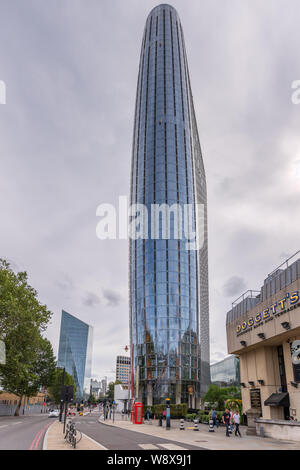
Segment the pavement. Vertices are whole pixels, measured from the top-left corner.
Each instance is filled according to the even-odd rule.
[[[0,417],[0,450],[42,450],[43,438],[48,427],[52,424],[52,420],[48,418],[48,414],[39,414],[37,415],[29,415],[31,416],[22,415],[18,417],[12,416],[8,416]]]
[[[166,430],[164,426],[159,428],[157,420],[152,420],[148,423],[138,425],[124,419],[115,419],[115,423],[111,420],[103,420],[103,414],[99,419],[99,423],[111,429],[138,433],[159,438],[167,438],[171,441],[175,441],[181,446],[188,449],[193,448],[209,450],[300,450],[300,443],[291,441],[275,440],[271,438],[264,438],[256,436],[247,436],[246,433],[247,428],[243,426],[240,427],[242,438],[236,437],[232,434],[227,438],[225,434],[225,428],[221,426],[213,432],[209,432],[209,425],[201,424],[198,425],[199,431],[194,431],[193,423],[185,422],[185,431],[179,429],[179,420],[172,420],[170,430]]]
[[[48,429],[44,437],[43,450],[74,450],[72,446],[64,439],[63,424],[56,419]],[[107,450],[103,446],[84,434],[85,433],[81,433],[82,436],[80,440],[77,444],[75,450]],[[80,433],[77,434],[80,436]]]

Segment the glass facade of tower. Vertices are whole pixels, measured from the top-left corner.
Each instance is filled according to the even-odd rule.
[[[199,223],[203,234],[203,244],[200,250],[188,250],[185,235],[177,240],[175,218],[170,218],[170,237],[166,239],[151,237],[150,228],[148,239],[130,240],[130,327],[135,397],[148,404],[162,403],[167,396],[175,403],[188,403],[192,407],[198,406],[200,396],[205,392],[210,381],[209,362],[209,330],[206,181],[193,104],[182,28],[177,12],[172,6],[162,4],[153,9],[147,19],[142,43],[136,99],[131,178],[131,204],[145,204],[150,215],[152,204],[178,205],[183,208],[185,204],[191,205],[190,220],[191,229],[199,232]],[[203,218],[198,220],[195,203],[203,205]]]
[[[76,387],[76,400],[80,401],[87,398],[90,392],[91,368],[92,364],[92,351],[93,331],[92,327],[66,312],[62,311],[60,335],[58,358],[58,367],[65,367],[67,373],[73,376]]]
[[[211,383],[217,385],[221,387],[225,387],[234,386],[240,387],[240,365],[239,358],[235,356],[231,356],[223,360],[213,364],[210,367],[211,379]]]

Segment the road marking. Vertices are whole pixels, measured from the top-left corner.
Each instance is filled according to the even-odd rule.
[[[187,450],[186,448],[179,446],[175,444],[169,443],[165,443],[167,444],[158,444],[159,446],[168,450]]]
[[[7,425],[1,425],[0,428],[3,428],[9,426]]]
[[[37,433],[32,442],[30,446],[29,450],[37,450],[37,448],[41,438],[46,430],[51,424],[52,423],[50,423],[45,426]]]
[[[12,425],[22,424],[22,422],[14,422],[16,423],[12,423]]]
[[[90,437],[83,433],[81,433],[82,435],[83,436],[88,439],[95,444],[100,447],[104,450],[109,450],[106,448],[101,444]]]

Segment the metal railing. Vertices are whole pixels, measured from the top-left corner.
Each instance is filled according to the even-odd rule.
[[[21,406],[20,410],[19,415],[29,415],[46,413],[47,411],[47,407],[43,407],[42,405],[38,404],[36,405],[29,405]],[[6,404],[0,403],[0,416],[13,416],[17,407],[17,404]]]

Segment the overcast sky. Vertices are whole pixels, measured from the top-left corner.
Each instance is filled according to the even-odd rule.
[[[6,105],[0,105],[0,256],[12,261],[14,269],[28,270],[30,283],[38,290],[40,300],[54,312],[47,334],[57,352],[62,308],[94,326],[93,376],[99,378],[106,375],[112,380],[115,376],[115,359],[129,342],[128,311],[128,241],[101,241],[96,238],[96,207],[103,202],[116,204],[120,195],[128,195],[133,123],[138,64],[143,30],[148,12],[159,3],[150,0],[0,0],[0,77],[7,85]],[[299,205],[300,201],[300,107],[291,102],[291,83],[300,78],[300,0],[174,0],[171,4],[178,9],[184,30],[192,87],[208,185],[211,356],[214,361],[227,355],[225,318],[233,300],[249,288],[259,289],[266,275],[300,247]]]

